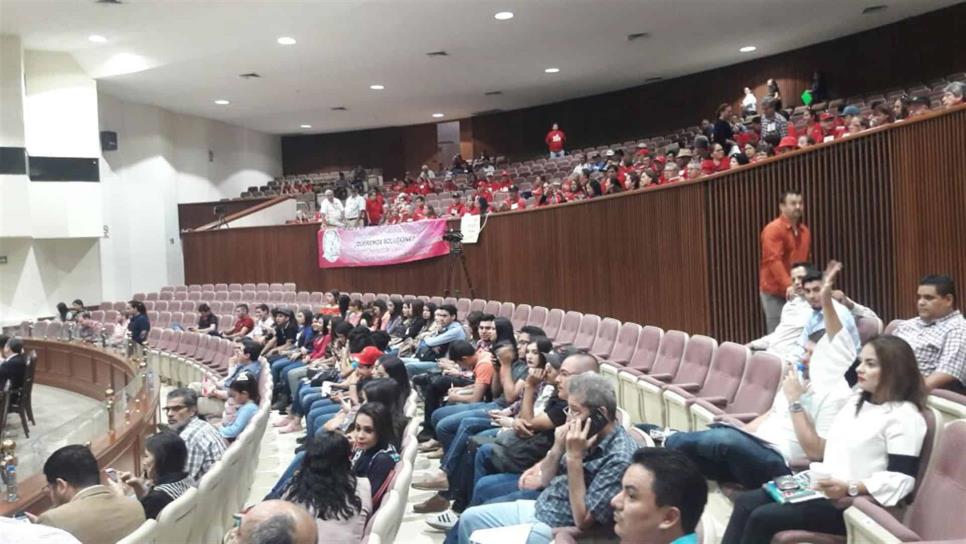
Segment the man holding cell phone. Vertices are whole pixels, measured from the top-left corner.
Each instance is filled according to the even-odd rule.
[[[613,509],[610,500],[621,491],[621,478],[637,448],[636,443],[616,420],[616,397],[612,385],[599,375],[587,373],[570,378],[568,385],[567,422],[557,428],[553,446],[544,459],[521,475],[519,482],[520,489],[543,490],[537,499],[502,502],[498,499],[488,504],[467,509],[447,536],[446,543],[468,544],[475,530],[521,524],[531,525],[527,543],[549,543],[553,541],[552,528],[574,526],[584,530],[598,524],[607,525],[613,523]]]

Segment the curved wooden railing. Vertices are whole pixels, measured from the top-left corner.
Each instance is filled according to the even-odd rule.
[[[943,272],[966,283],[966,129],[966,106],[875,129],[702,179],[551,207],[494,215],[488,219],[478,244],[464,246],[467,265],[478,297],[565,308],[744,342],[764,332],[757,287],[760,229],[778,214],[778,194],[789,186],[803,190],[806,203],[805,220],[813,234],[813,260],[820,264],[833,257],[846,263],[840,285],[852,298],[876,309],[885,320],[914,314],[916,280],[925,273]],[[186,283],[295,281],[303,290],[321,290],[336,284],[358,292],[437,293],[455,285],[465,297],[469,293],[458,264],[446,257],[387,267],[320,270],[317,266],[316,225],[290,225],[188,233],[183,238]]]
[[[118,470],[140,473],[144,439],[154,431],[160,387],[152,386],[153,380],[142,378],[142,371],[132,362],[114,353],[81,343],[24,338],[25,352],[36,351],[38,359],[34,382],[75,392],[104,403],[107,388],[119,393],[134,381],[142,381],[129,405],[128,414],[115,414],[113,432],[94,438],[89,444],[101,468],[112,467]],[[0,500],[0,515],[9,516],[19,511],[42,512],[51,506],[44,488],[47,483],[43,473],[29,475],[19,474],[18,489],[20,500],[13,503]],[[45,429],[31,426],[32,433],[43,433]],[[63,413],[64,422],[77,414]],[[9,423],[20,422],[15,414],[9,418]],[[39,401],[35,394],[33,402]]]

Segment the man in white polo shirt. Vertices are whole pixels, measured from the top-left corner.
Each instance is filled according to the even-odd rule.
[[[366,201],[359,193],[357,188],[354,185],[349,187],[349,195],[346,200],[344,206],[345,227],[353,228],[363,226],[363,218],[366,206]]]

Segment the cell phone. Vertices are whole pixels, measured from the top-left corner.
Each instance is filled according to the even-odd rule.
[[[589,430],[588,438],[598,435],[608,423],[604,415],[598,411],[594,411],[589,418],[591,422]]]
[[[15,520],[22,523],[31,523],[31,522],[29,518],[24,511],[18,511],[14,516],[14,520]]]
[[[115,469],[111,468],[106,468],[105,471],[106,474],[111,481],[116,482],[118,481],[118,477],[117,472]]]

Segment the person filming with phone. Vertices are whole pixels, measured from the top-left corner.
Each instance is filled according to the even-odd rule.
[[[630,463],[637,446],[633,439],[616,420],[616,397],[612,385],[600,375],[587,373],[572,377],[568,385],[567,422],[556,429],[554,443],[545,458],[522,474],[518,483],[521,489],[542,490],[538,499],[491,503],[467,509],[447,536],[446,543],[469,544],[471,536],[476,530],[525,524],[531,526],[527,540],[528,544],[553,542],[553,528],[573,526],[585,530],[595,525],[611,525],[614,514],[611,499],[620,492],[622,475]]]

